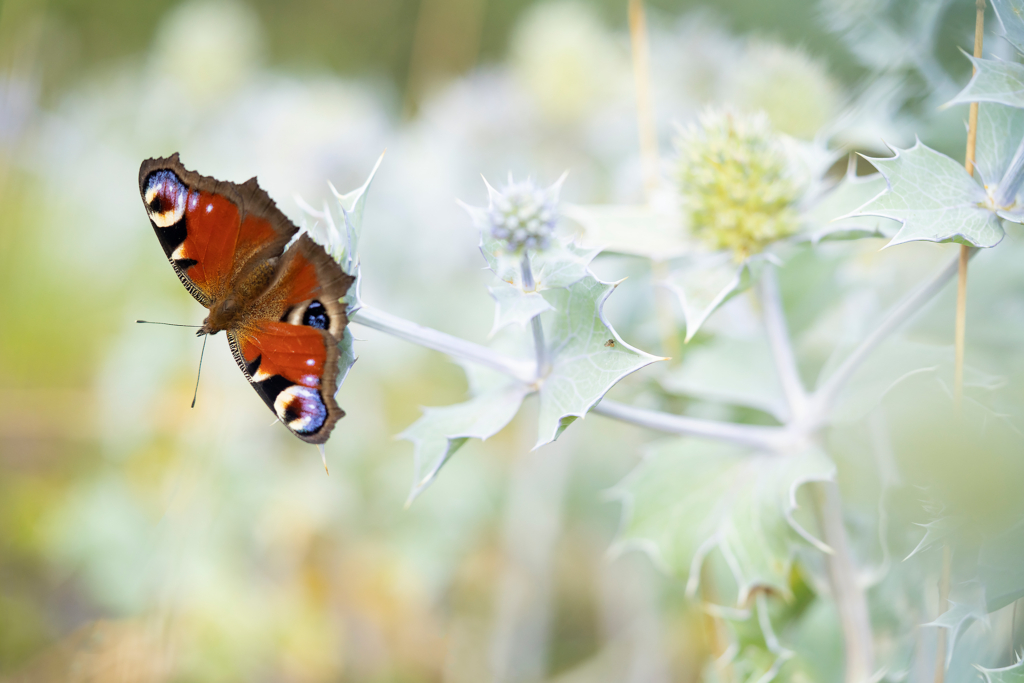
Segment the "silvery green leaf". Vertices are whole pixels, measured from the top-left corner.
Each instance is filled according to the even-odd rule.
[[[339,390],[356,360],[354,349],[354,340],[350,329],[347,325],[343,331],[342,337],[338,344],[339,353],[338,364],[339,371],[337,381],[337,386]]]
[[[856,239],[868,237],[891,237],[899,230],[899,223],[893,220],[876,216],[849,216],[857,209],[886,189],[887,185],[884,177],[880,174],[857,176],[852,163],[842,180],[823,195],[802,217],[804,225],[804,234],[815,244],[823,241]]]
[[[699,586],[701,565],[715,547],[722,552],[739,586],[739,604],[745,604],[754,588],[765,587],[789,595],[789,574],[795,548],[814,538],[794,521],[798,488],[809,482],[833,480],[835,466],[824,453],[813,447],[789,455],[760,453],[716,441],[685,438],[660,442],[646,456],[644,461],[611,492],[623,502],[623,521],[618,547],[644,549],[664,569],[687,580],[687,590],[692,596]],[[824,550],[819,540],[814,545]]]
[[[918,554],[931,549],[948,540],[963,527],[963,521],[947,514],[926,524],[919,525],[925,529],[925,533],[921,540],[904,560],[908,560]]]
[[[514,285],[500,280],[495,285],[488,288],[491,295],[495,300],[496,306],[494,323],[491,332],[491,336],[508,325],[515,324],[524,326],[536,316],[553,308],[538,291],[525,292]]]
[[[975,665],[977,669],[984,677],[985,683],[1024,683],[1024,659],[1016,663],[1006,667],[994,669],[990,669]]]
[[[983,542],[978,557],[978,581],[985,587],[986,611],[992,612],[1012,603],[1024,595],[1024,574],[1021,570],[1024,565],[1024,520]]]
[[[974,621],[984,621],[988,619],[985,607],[984,589],[978,582],[967,582],[955,586],[951,589],[949,599],[949,608],[935,620],[924,625],[948,629],[950,646],[947,651],[946,666],[948,667],[959,640]]]
[[[852,423],[863,418],[881,402],[886,393],[908,375],[937,368],[953,359],[953,347],[916,343],[900,338],[896,338],[883,343],[852,376],[829,413],[828,420],[831,424]],[[826,381],[837,364],[833,360],[821,372],[819,386]],[[838,359],[842,355],[836,354],[832,359]]]
[[[556,439],[563,429],[577,417],[582,417],[623,377],[660,359],[635,348],[623,341],[604,317],[603,306],[617,285],[600,281],[589,274],[567,288],[551,289],[544,292],[545,298],[555,309],[541,316],[550,354],[551,370],[540,385],[540,406],[537,448]]]
[[[734,296],[750,287],[755,278],[754,270],[759,270],[764,256],[756,256],[739,263],[727,251],[702,254],[691,259],[686,265],[673,271],[663,284],[679,298],[686,324],[686,342],[692,338],[712,313]]]
[[[992,103],[982,103],[979,107],[975,164],[976,170],[985,185],[993,188],[999,183],[1010,164],[1018,143],[1024,136],[1024,109]]]
[[[976,71],[965,88],[945,106],[975,102],[993,102],[1015,107],[1024,107],[1024,65],[1008,62],[980,58],[964,53],[973,63]]]
[[[568,205],[563,208],[563,215],[579,224],[582,229],[580,239],[581,244],[604,251],[645,257],[654,260],[664,260],[683,255],[693,250],[693,244],[680,223],[681,218],[645,205]]]
[[[414,442],[415,479],[409,498],[410,502],[423,492],[436,477],[441,468],[460,447],[470,438],[486,439],[498,432],[516,415],[524,397],[530,390],[527,385],[516,381],[507,381],[463,403],[443,407],[425,408],[423,416],[400,434],[399,438]]]
[[[331,189],[341,207],[346,230],[346,246],[343,267],[347,273],[354,273],[358,263],[358,245],[361,233],[366,196],[371,183],[384,157],[382,153],[362,186],[346,194],[341,194],[331,185]]]
[[[781,422],[788,420],[788,405],[783,393],[767,341],[763,336],[741,339],[719,335],[708,344],[697,347],[684,354],[682,363],[661,379],[662,386],[668,392],[696,397],[706,400],[750,407],[769,412]]]
[[[888,158],[868,158],[887,180],[887,189],[851,215],[882,216],[900,221],[903,225],[889,244],[894,245],[916,240],[936,242],[954,242],[979,247],[992,247],[1000,242],[1004,234],[998,215],[987,207],[988,198],[984,189],[967,173],[962,164],[918,142],[912,148],[905,150],[895,149],[896,156]]]
[[[599,249],[583,247],[572,242],[568,242],[531,256],[531,262],[537,289],[541,290],[567,287],[583,279],[588,273],[588,266],[595,256],[600,253]]]
[[[1020,0],[991,0],[993,8],[1002,27],[1006,38],[1019,52],[1024,53],[1024,2]]]

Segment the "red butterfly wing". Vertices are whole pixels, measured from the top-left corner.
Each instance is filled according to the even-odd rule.
[[[354,278],[344,273],[338,264],[307,236],[303,235],[282,256],[274,281],[252,307],[263,314],[228,332],[229,342],[236,360],[257,392],[286,427],[303,440],[313,443],[324,443],[336,422],[344,413],[333,398],[337,388],[339,341],[347,324],[346,307],[340,300],[346,293]]]
[[[235,277],[257,263],[278,256],[298,229],[283,215],[265,192],[259,188],[254,178],[241,185],[216,180],[185,169],[175,154],[168,158],[148,159],[141,165],[139,177],[140,190],[152,224],[164,251],[182,282],[198,301],[207,307],[228,295]]]

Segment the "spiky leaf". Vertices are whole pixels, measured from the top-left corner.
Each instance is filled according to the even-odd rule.
[[[911,241],[955,242],[978,247],[992,247],[1000,242],[1004,234],[999,217],[987,207],[988,198],[984,189],[967,173],[962,164],[918,142],[913,148],[897,151],[894,157],[869,159],[887,180],[888,188],[853,214],[885,217],[900,221],[903,225],[889,245],[899,244]]]
[[[581,417],[603,397],[607,391],[625,376],[659,359],[629,345],[621,339],[604,317],[603,306],[617,285],[600,281],[588,274],[570,287],[546,290],[543,295],[555,310],[542,315],[550,356],[551,370],[540,386],[540,412],[536,448],[552,441],[576,418]]]
[[[514,285],[499,280],[495,285],[488,288],[496,303],[495,318],[491,332],[492,335],[509,325],[516,324],[524,326],[536,316],[552,308],[538,291],[525,292]]]
[[[1014,664],[1003,668],[993,669],[989,669],[979,666],[975,666],[984,677],[985,683],[1024,683],[1024,659]]]
[[[653,448],[640,466],[612,491],[623,503],[623,524],[619,546],[645,548],[666,570],[687,580],[687,590],[692,593],[698,588],[701,567],[706,556],[717,547],[725,557],[739,586],[739,603],[745,603],[754,587],[766,587],[787,595],[789,591],[789,575],[794,549],[804,540],[814,539],[794,521],[797,490],[805,483],[833,479],[834,465],[821,451],[814,448],[787,455],[757,453],[720,442],[686,438],[662,442]]]
[[[804,233],[814,244],[823,241],[856,239],[868,237],[891,237],[899,230],[899,223],[879,216],[849,216],[857,209],[886,189],[887,185],[884,177],[880,174],[856,176],[851,165],[847,173],[837,185],[822,196],[809,211],[803,214]]]
[[[700,346],[685,354],[682,363],[661,380],[662,386],[671,393],[687,395],[703,399],[750,407],[768,412],[781,421],[787,420],[789,411],[767,341],[763,336],[741,339],[718,336],[710,344]]]
[[[400,434],[399,438],[411,441],[414,445],[415,479],[409,498],[410,502],[427,488],[450,457],[470,438],[486,439],[498,432],[514,417],[529,389],[525,384],[515,381],[507,381],[463,403],[435,408],[425,408],[423,416]]]
[[[1019,52],[1024,53],[1024,0],[991,0],[993,8],[1003,28],[1006,39],[1014,45]]]
[[[753,272],[760,269],[764,256],[757,255],[739,263],[728,252],[715,252],[696,256],[680,268],[674,269],[664,284],[677,296],[683,311],[686,324],[686,341],[691,340],[711,314],[734,296],[749,288],[757,275]]]
[[[977,173],[984,184],[993,188],[997,186],[1010,164],[1019,140],[1024,139],[1024,110],[995,103],[982,103],[979,108],[975,165]]]
[[[972,62],[976,70],[973,76],[965,88],[946,105],[961,104],[976,102],[991,102],[1003,104],[1013,107],[1024,107],[1024,65],[1014,63],[974,57],[966,53],[965,54]]]

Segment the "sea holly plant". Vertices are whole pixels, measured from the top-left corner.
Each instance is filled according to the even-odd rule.
[[[805,143],[779,135],[760,113],[712,109],[677,134],[671,171],[645,205],[564,205],[559,196],[565,176],[548,187],[512,178],[500,188],[486,183],[487,206],[463,205],[478,237],[496,308],[490,335],[484,342],[467,341],[394,316],[361,301],[358,283],[349,302],[349,320],[444,353],[465,367],[470,393],[462,403],[429,408],[399,435],[410,443],[416,467],[408,502],[425,492],[468,439],[486,440],[508,425],[531,395],[538,403],[536,450],[592,413],[658,432],[636,469],[609,492],[623,510],[616,550],[640,549],[683,587],[688,598],[722,622],[729,639],[706,670],[705,680],[904,680],[941,628],[956,634],[938,666],[953,673],[976,664],[989,680],[1011,680],[1017,669],[978,644],[977,626],[1024,594],[1019,556],[1007,551],[1020,531],[1018,508],[1008,503],[983,521],[962,518],[970,502],[957,487],[991,465],[982,499],[1010,499],[1024,446],[1014,424],[1021,400],[990,374],[968,372],[961,411],[946,380],[950,351],[932,323],[907,329],[958,273],[956,257],[898,298],[889,283],[906,275],[898,264],[878,276],[874,255],[886,244],[927,241],[1000,248],[989,267],[1012,273],[1017,254],[1004,224],[1018,221],[1024,119],[1010,103],[985,101],[978,116],[976,174],[922,143],[874,162],[880,173],[860,176],[825,139]],[[607,254],[662,272],[658,284],[677,294],[687,346],[672,365],[627,343],[637,329],[619,334],[604,311],[609,297],[630,295],[593,273]],[[358,245],[368,182],[354,193],[338,196],[337,212],[307,210],[318,222],[310,229],[349,272],[359,275]],[[923,568],[946,543],[960,547],[974,537],[975,553],[955,559],[949,609],[940,614],[921,588]],[[952,477],[944,479],[920,463],[920,452],[933,462],[946,452],[978,452],[969,468],[950,455]],[[628,385],[643,397],[644,407],[607,399],[607,392],[631,375]],[[991,296],[998,310],[1015,310],[1020,301],[1001,291]],[[921,490],[941,501],[934,516],[916,503]],[[935,669],[917,669],[911,680],[930,678]],[[814,654],[841,651],[826,663]]]

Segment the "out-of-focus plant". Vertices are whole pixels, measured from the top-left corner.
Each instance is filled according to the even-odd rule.
[[[360,326],[447,354],[464,368],[469,395],[463,401],[424,409],[419,419],[390,412],[397,385],[432,399],[452,387],[397,358],[393,377],[356,385],[379,432],[396,423],[414,458],[412,485],[395,495],[392,469],[372,472],[381,489],[356,480],[330,488],[281,455],[285,447],[238,426],[223,407],[206,418],[222,436],[208,447],[164,404],[145,412],[158,382],[139,379],[150,364],[123,339],[102,374],[103,471],[56,502],[46,530],[20,543],[41,545],[110,614],[135,614],[163,598],[164,585],[144,566],[167,548],[148,534],[147,515],[174,530],[211,526],[207,537],[186,534],[170,548],[183,583],[167,633],[117,639],[148,656],[160,677],[329,680],[341,670],[366,679],[404,676],[387,647],[401,640],[420,681],[462,655],[452,644],[449,656],[428,612],[440,604],[458,614],[447,637],[485,651],[483,618],[458,604],[498,563],[481,520],[495,505],[483,472],[451,467],[474,440],[504,440],[510,424],[518,432],[508,451],[536,450],[533,477],[555,440],[590,434],[578,468],[590,473],[602,448],[640,462],[609,493],[622,510],[615,556],[639,548],[670,578],[664,593],[649,592],[645,624],[662,617],[660,633],[636,628],[636,641],[680,640],[705,681],[922,681],[948,669],[949,680],[1013,680],[1022,668],[1010,655],[1021,642],[1008,607],[1024,594],[1018,483],[1023,478],[1020,240],[1004,223],[1020,221],[1024,78],[1015,64],[975,58],[978,74],[954,102],[981,101],[975,175],[923,143],[873,162],[881,173],[836,172],[851,143],[878,149],[878,131],[930,125],[926,105],[953,81],[931,53],[948,4],[825,2],[826,16],[880,83],[898,76],[924,84],[916,94],[867,85],[848,101],[820,63],[792,48],[704,31],[702,47],[719,41],[720,52],[677,77],[708,110],[681,110],[670,162],[644,204],[593,204],[594,196],[626,198],[638,187],[634,127],[621,136],[621,101],[624,48],[584,3],[536,7],[515,34],[509,67],[470,76],[424,104],[419,118],[402,129],[396,168],[414,192],[392,194],[379,213],[366,210],[369,189],[390,191],[377,166],[354,192],[331,191],[320,209],[302,201],[308,230],[358,281],[347,299],[350,321],[339,360],[348,391],[359,381]],[[229,59],[208,72],[193,60],[183,64],[210,77],[182,93],[173,88],[174,49],[187,21],[169,21],[136,88],[97,89],[46,127],[31,163],[46,170],[76,163],[55,140],[110,137],[122,144],[109,157],[137,156],[118,120],[79,120],[102,100],[142,101],[139,147],[172,143],[194,126],[196,158],[237,137],[261,139],[236,167],[269,166],[271,183],[315,193],[308,178],[355,170],[335,162],[356,145],[382,145],[387,124],[359,89],[326,81],[290,82]],[[545,152],[560,144],[584,167],[546,187],[531,180],[485,186],[487,206],[462,205],[469,219],[421,210],[488,163],[551,163]],[[942,247],[908,242],[951,242],[981,249],[972,277],[979,288],[962,397],[955,389],[946,286],[958,271]],[[243,494],[229,518],[214,526],[211,511],[164,507],[139,494],[169,452],[207,455],[212,475],[163,484],[168,500],[257,489],[274,500],[267,508]],[[383,310],[391,305],[468,330],[481,316],[456,268],[475,259],[470,227],[478,237],[494,306],[487,344],[423,326]],[[185,5],[216,25],[238,28],[233,55],[255,56],[258,33],[237,5]],[[550,565],[556,521],[546,520],[539,540],[528,525],[508,524],[525,560]],[[576,673],[581,680],[601,679],[626,642],[615,633]],[[623,437],[606,441],[592,414],[661,435],[645,447]],[[626,343],[653,344],[655,327],[688,344],[672,364]],[[995,7],[1011,43],[1024,45],[1016,4],[1002,0]],[[89,176],[68,197],[75,218],[95,209]],[[949,610],[937,605],[942,547],[951,548]],[[359,423],[345,435],[347,452],[380,454]],[[484,537],[456,582],[453,556],[477,535]],[[223,45],[202,31],[192,36],[194,52],[213,55]],[[0,629],[26,611],[22,602],[3,597]],[[139,208],[130,190],[104,203],[126,213]],[[670,292],[679,311],[667,313],[649,304],[660,290]],[[160,659],[170,638],[185,656],[172,666]],[[413,511],[398,524],[389,517],[404,496]],[[564,202],[580,175],[587,199]],[[327,529],[344,524],[344,542],[326,543]],[[936,662],[940,630],[949,632],[949,650]],[[77,235],[85,254],[109,253]],[[91,556],[87,539],[97,538],[108,552]],[[401,245],[373,252],[376,236]],[[234,582],[235,564],[258,576]],[[159,438],[142,441],[159,414]],[[508,508],[529,523],[529,504]],[[551,475],[564,487],[565,458]],[[360,647],[338,647],[347,630]],[[170,341],[157,351],[176,359]]]

